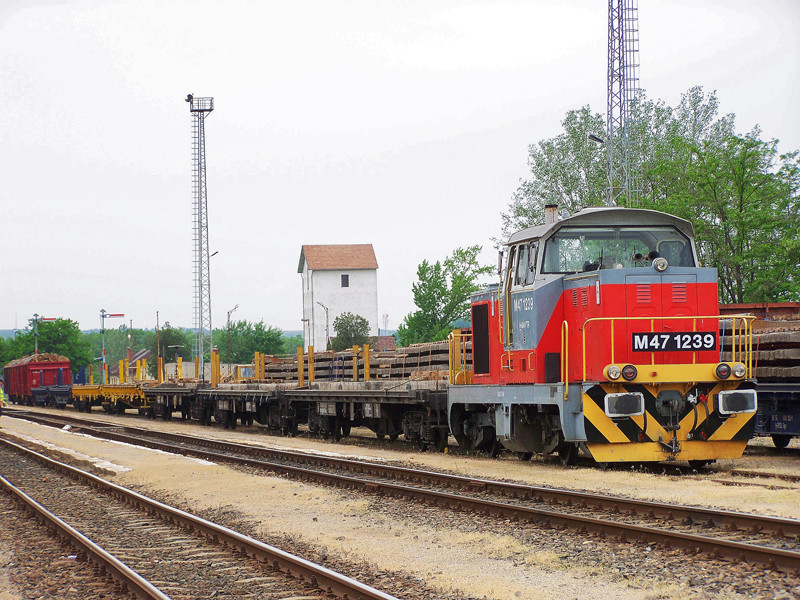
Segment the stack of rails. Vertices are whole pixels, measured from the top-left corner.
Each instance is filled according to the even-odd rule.
[[[370,379],[385,380],[398,380],[402,379],[417,380],[446,380],[449,367],[449,349],[447,341],[419,344],[390,351],[369,352],[369,365]],[[313,357],[315,382],[326,381],[354,381],[353,372],[353,362],[354,354],[351,349],[340,352],[316,352]],[[265,366],[265,381],[298,382],[298,363],[296,358],[288,359],[276,359],[268,358],[272,361]],[[358,367],[358,380],[363,379],[365,362],[364,354],[362,350],[357,355]],[[308,380],[309,360],[307,354],[304,358],[304,377]]]

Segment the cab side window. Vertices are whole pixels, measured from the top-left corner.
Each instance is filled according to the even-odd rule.
[[[518,246],[516,268],[514,283],[517,286],[525,285],[527,279],[529,267],[529,246],[527,244]]]
[[[533,284],[535,280],[536,270],[536,263],[538,255],[538,243],[535,242],[530,244],[528,255],[528,264],[529,264],[526,278],[525,283],[527,285]]]

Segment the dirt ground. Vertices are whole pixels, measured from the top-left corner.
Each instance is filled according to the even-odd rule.
[[[631,580],[579,565],[565,567],[547,548],[524,548],[517,540],[489,531],[445,535],[410,518],[404,522],[367,515],[369,502],[358,495],[276,477],[247,475],[222,466],[186,457],[101,440],[3,417],[1,433],[48,446],[52,454],[65,456],[124,486],[154,491],[197,512],[229,507],[245,516],[264,536],[292,534],[309,544],[325,547],[331,552],[355,562],[366,562],[382,569],[408,573],[436,587],[473,596],[504,600],[558,598],[594,599],[639,598],[643,599],[712,597],[691,588]],[[164,427],[178,432],[207,435],[245,443],[397,462],[400,455],[404,463],[436,470],[445,470],[475,477],[516,480],[533,484],[585,490],[601,490],[613,494],[718,507],[796,518],[800,499],[800,485],[786,484],[789,489],[773,490],[748,486],[727,486],[692,478],[623,471],[603,471],[585,468],[568,469],[544,462],[521,463],[512,456],[498,460],[427,453],[405,453],[297,438],[285,438],[176,423],[157,423],[123,418],[127,425]],[[766,470],[800,470],[800,461],[795,455],[792,462],[745,458],[760,465],[775,461]],[[0,598],[13,599],[3,578],[3,554],[0,548]],[[756,468],[741,461],[728,461],[731,468]]]

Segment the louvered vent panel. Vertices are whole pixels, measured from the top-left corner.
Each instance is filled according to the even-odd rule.
[[[644,304],[648,304],[652,302],[651,293],[651,286],[647,284],[636,284],[636,299],[637,303]]]
[[[572,289],[572,302],[574,307],[578,307],[578,290],[576,289]]]
[[[581,288],[580,291],[580,295],[581,305],[583,306],[587,306],[588,304],[588,293],[586,288]]]
[[[687,285],[684,283],[674,283],[672,287],[672,301],[675,303],[687,303]]]

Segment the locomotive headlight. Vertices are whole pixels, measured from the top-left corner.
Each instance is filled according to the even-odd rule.
[[[654,259],[652,264],[656,271],[660,272],[664,272],[667,268],[669,264],[666,258],[662,257],[657,257],[659,258]]]
[[[606,374],[609,380],[618,380],[621,374],[621,369],[616,365],[610,365],[607,369]]]
[[[628,364],[621,369],[621,373],[623,378],[628,381],[632,381],[637,377],[638,373],[637,369],[634,365]]]
[[[715,373],[718,379],[724,380],[729,378],[732,371],[730,365],[725,363],[721,363],[716,366]]]
[[[743,378],[746,373],[746,368],[744,364],[740,363],[736,363],[733,367],[733,375],[737,378]]]

